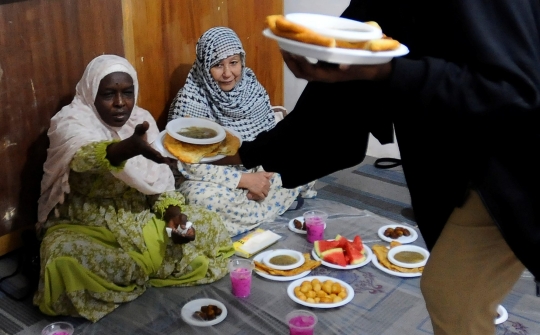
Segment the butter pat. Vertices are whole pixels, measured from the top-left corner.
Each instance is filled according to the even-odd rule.
[[[271,231],[258,228],[237,241],[233,243],[235,250],[235,254],[241,257],[248,258],[252,257],[252,256],[271,245],[281,238],[281,236]]]

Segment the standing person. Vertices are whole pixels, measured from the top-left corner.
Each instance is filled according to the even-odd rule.
[[[76,88],[76,94],[71,104],[65,107],[52,118],[48,134],[50,143],[45,164],[38,209],[38,227],[44,234],[41,246],[41,271],[39,285],[33,301],[46,315],[66,315],[79,316],[95,322],[122,304],[140,296],[148,286],[189,286],[214,282],[226,275],[228,258],[234,253],[232,242],[219,216],[203,208],[185,205],[183,196],[174,190],[174,177],[169,166],[173,161],[161,155],[148,144],[157,137],[159,132],[151,114],[136,105],[138,82],[135,70],[126,59],[113,55],[101,55],[90,62]],[[193,222],[193,228],[186,229],[187,219]],[[170,240],[166,232],[166,226],[172,229]]]
[[[179,90],[170,107],[169,121],[179,117],[197,117],[210,119],[238,133],[244,141],[253,140],[259,132],[271,129],[276,125],[276,117],[271,107],[269,97],[265,89],[258,81],[253,71],[245,65],[245,52],[240,40],[234,31],[225,27],[215,27],[208,30],[199,38],[196,49],[196,59],[183,87]],[[289,189],[282,188],[280,175],[264,171],[259,165],[248,169],[241,165],[219,166],[208,164],[189,164],[181,162],[178,166],[185,180],[179,185],[179,191],[185,196],[188,203],[202,206],[220,214],[231,236],[235,236],[257,227],[264,221],[272,220],[286,211],[298,197],[310,198],[315,196],[314,181],[309,184]]]
[[[282,51],[286,65],[299,78],[328,83],[328,87],[347,85],[356,87],[356,94],[347,96],[334,91],[331,99],[346,99],[350,108],[333,112],[335,117],[361,124],[365,116],[377,114],[381,119],[370,126],[377,127],[393,123],[416,220],[431,254],[421,279],[421,288],[436,335],[465,335],[494,334],[496,310],[526,268],[539,280],[540,264],[537,257],[540,253],[540,182],[535,165],[522,161],[540,146],[540,132],[537,120],[540,110],[540,2],[531,0],[517,1],[498,0],[487,2],[479,0],[441,1],[352,0],[342,16],[362,21],[377,21],[387,35],[408,46],[411,54],[384,64],[347,66],[323,63],[311,64],[302,57]],[[266,170],[280,172],[286,188],[354,164],[354,158],[339,156],[318,165],[306,176],[280,159],[287,154],[279,147],[292,137],[309,115],[305,113],[283,121],[273,129],[242,145],[238,156],[227,158],[219,164],[241,161],[247,167],[261,164]],[[354,146],[358,133],[327,129],[328,140],[334,145]],[[359,152],[349,154],[364,157],[361,144]],[[317,100],[325,97],[312,96],[307,98]],[[369,125],[363,132],[371,131]]]

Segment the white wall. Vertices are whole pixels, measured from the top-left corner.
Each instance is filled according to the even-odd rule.
[[[349,4],[350,0],[284,0],[284,14],[299,12],[313,13],[339,16]],[[292,111],[307,82],[306,80],[296,78],[285,65],[284,68],[284,103],[288,111]],[[396,143],[381,145],[371,134],[368,146],[367,155],[375,157],[391,157],[400,158],[399,151]]]

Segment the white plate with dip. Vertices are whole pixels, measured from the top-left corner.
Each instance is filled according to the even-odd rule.
[[[380,270],[388,274],[399,277],[408,278],[415,277],[419,277],[423,274],[420,272],[410,273],[395,271],[387,268],[381,264],[379,262],[375,254],[371,259],[373,265]]]
[[[303,254],[297,251],[289,249],[277,249],[267,254],[263,259],[263,263],[267,266],[274,269],[279,270],[291,270],[299,267],[304,264],[305,260]],[[275,257],[290,257],[296,260],[294,263],[285,265],[276,265],[273,261]]]
[[[355,294],[354,290],[350,285],[339,279],[331,277],[325,276],[309,276],[295,281],[289,284],[287,289],[287,293],[290,298],[297,303],[308,307],[319,308],[333,308],[342,306],[348,303],[353,299]],[[338,283],[347,290],[347,296],[342,301],[335,303],[309,303],[302,300],[297,297],[294,292],[294,288],[301,285],[303,281],[311,281],[314,279],[318,279],[322,283],[327,280],[330,280]]]
[[[225,305],[219,301],[213,299],[205,298],[193,300],[184,305],[181,310],[181,316],[184,321],[190,325],[203,327],[207,326],[211,326],[219,323],[223,321],[226,317],[228,313]],[[202,306],[207,306],[209,305],[214,305],[221,309],[222,311],[221,315],[217,316],[216,319],[207,321],[198,319],[192,315],[200,310]]]
[[[357,42],[382,38],[383,35],[382,30],[376,27],[362,22],[340,17],[319,14],[305,13],[291,13],[284,16],[286,19],[292,22],[308,28],[322,36],[333,38],[344,41],[353,42]]]
[[[403,56],[409,53],[409,49],[401,43],[398,49],[389,51],[381,51],[375,52],[366,50],[337,48],[330,48],[301,42],[280,37],[275,35],[268,28],[263,31],[263,35],[278,42],[279,47],[284,50],[293,54],[300,55],[305,57],[330,63],[341,64],[361,64],[365,65],[386,63],[390,61],[395,57]]]
[[[405,244],[414,242],[418,237],[418,234],[415,229],[409,226],[402,225],[398,224],[392,224],[390,225],[386,225],[379,228],[378,232],[378,236],[383,240],[387,242],[391,242],[394,241],[400,242],[401,244]],[[398,227],[404,228],[406,229],[410,232],[410,236],[400,236],[400,237],[396,239],[389,237],[385,236],[384,233],[388,228],[392,228],[394,229]]]
[[[393,247],[389,250],[387,256],[389,261],[395,265],[405,268],[415,268],[425,266],[430,254],[429,251],[424,248],[418,246],[412,245],[401,245]],[[418,261],[412,262],[412,256],[414,259],[415,255],[418,259]]]
[[[257,270],[256,266],[253,271],[259,275],[260,276],[264,278],[276,281],[290,281],[299,279],[304,277],[308,275],[311,271],[312,270],[308,270],[301,273],[297,275],[291,276],[276,276],[265,273]],[[263,252],[262,252],[257,255],[253,258],[253,260],[258,262],[263,263],[263,258],[274,250],[268,250]]]

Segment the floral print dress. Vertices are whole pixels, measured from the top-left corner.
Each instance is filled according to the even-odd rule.
[[[276,172],[270,180],[270,190],[266,198],[261,201],[248,200],[247,196],[248,190],[236,188],[243,173],[251,173],[263,171],[262,167],[251,169],[247,169],[241,165],[229,166],[219,166],[208,164],[193,164],[179,163],[178,167],[183,176],[187,179],[181,183],[178,190],[183,194],[190,205],[198,205],[215,212],[221,216],[230,235],[235,236],[250,230],[258,226],[263,222],[272,220],[286,211],[300,194],[303,198],[311,198],[316,196],[316,191],[313,187],[314,182],[292,189],[282,187],[281,177]]]
[[[218,214],[200,207],[184,205],[184,198],[180,193],[173,191],[154,196],[145,195],[114,177],[110,172],[123,167],[112,167],[106,158],[106,148],[110,141],[91,143],[78,150],[70,165],[71,170],[69,180],[71,190],[62,204],[52,211],[44,227],[46,231],[41,246],[41,273],[39,286],[33,301],[44,314],[81,316],[94,322],[111,312],[122,303],[133,300],[142,294],[148,286],[189,286],[214,282],[226,275],[228,258],[234,253],[232,242]],[[178,205],[194,225],[196,232],[196,241],[181,245],[173,244],[166,234],[165,223],[162,219],[164,212],[171,205]]]

